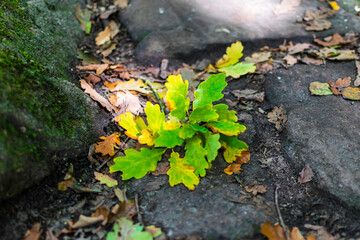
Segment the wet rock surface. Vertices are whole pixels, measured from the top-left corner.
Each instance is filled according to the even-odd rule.
[[[306,10],[316,11],[319,7],[328,7],[327,3],[309,0],[303,1],[298,5],[280,7],[280,2],[276,0],[267,1],[259,0],[250,2],[245,0],[239,1],[226,0],[221,2],[216,0],[206,1],[198,0],[194,1],[186,0],[175,1],[155,0],[133,0],[130,5],[119,13],[119,19],[128,29],[134,41],[138,43],[136,49],[137,61],[156,64],[163,58],[177,58],[188,57],[198,51],[209,51],[216,46],[223,45],[239,40],[243,42],[250,42],[262,39],[274,39],[300,37],[314,37],[329,36],[336,32],[343,34],[352,30],[356,31],[360,27],[360,23],[354,13],[354,2],[347,0],[339,1],[341,6],[340,14],[329,18],[333,25],[331,29],[319,32],[306,32],[304,24],[295,24],[296,20],[301,22]]]
[[[360,168],[360,152],[359,148],[360,140],[360,103],[356,101],[345,100],[340,96],[312,96],[308,90],[310,82],[316,81],[325,82],[332,81],[349,76],[354,78],[356,74],[355,62],[350,62],[343,63],[336,63],[328,62],[323,66],[317,66],[297,65],[290,69],[280,69],[268,74],[266,78],[266,92],[267,100],[275,106],[282,106],[287,110],[288,120],[286,129],[282,134],[282,146],[293,165],[301,169],[308,163],[316,174],[317,184],[351,206],[360,207],[360,176],[357,172]]]

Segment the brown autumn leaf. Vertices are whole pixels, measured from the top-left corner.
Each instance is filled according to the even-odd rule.
[[[24,236],[24,240],[38,240],[40,237],[42,233],[42,230],[39,228],[41,228],[41,224],[39,222],[35,222],[37,223],[34,223],[31,229],[27,230]]]
[[[256,69],[255,73],[261,74],[265,74],[270,71],[274,69],[273,68],[272,64],[271,64],[267,62],[262,62],[264,63],[257,63],[256,65]]]
[[[347,87],[342,90],[342,94],[343,98],[353,100],[360,100],[360,88]]]
[[[356,78],[354,82],[354,86],[360,86],[360,61],[355,61],[356,66],[357,70],[357,74]]]
[[[114,43],[112,44],[107,48],[101,51],[102,55],[105,57],[109,56],[112,52],[112,51],[116,49],[116,45],[118,44]]]
[[[89,94],[91,98],[99,103],[104,107],[110,112],[114,111],[115,112],[119,111],[112,105],[111,105],[109,101],[94,90],[85,80],[82,79],[80,80],[81,86],[84,89],[85,93]]]
[[[238,164],[242,165],[244,163],[248,163],[250,160],[250,152],[247,150],[241,150],[240,155],[239,153],[236,157],[236,160],[235,160]]]
[[[305,14],[304,19],[306,25],[305,29],[308,31],[322,31],[330,28],[332,25],[330,21],[326,20],[326,18],[330,17],[336,14],[336,11],[329,8],[324,8],[326,9],[321,9],[315,12],[311,11],[312,10],[307,10]]]
[[[88,65],[80,66],[76,66],[76,68],[82,71],[91,70],[97,71],[96,72],[96,74],[99,75],[105,71],[109,66],[109,64],[86,64]]]
[[[245,190],[248,192],[254,194],[252,195],[257,195],[259,193],[265,193],[267,190],[265,186],[256,184],[251,187],[245,186]]]
[[[128,6],[128,0],[114,0],[114,4],[118,6],[120,8],[124,8]]]
[[[87,81],[95,85],[97,83],[101,81],[101,78],[93,74],[89,74],[86,78]]]
[[[305,239],[298,228],[294,227],[290,233],[288,229],[286,229],[290,237],[289,239],[285,236],[284,230],[277,222],[274,226],[269,222],[265,222],[267,223],[261,224],[261,233],[268,238],[268,240],[302,240],[306,240]],[[307,238],[307,240],[315,240],[314,236],[310,233]]]
[[[357,37],[356,37],[349,39],[344,39],[340,34],[336,33],[334,33],[333,36],[330,37],[329,41],[323,41],[319,39],[314,39],[315,42],[322,46],[327,47],[332,46],[345,44],[350,43],[357,40],[359,38]]]
[[[106,155],[113,156],[115,153],[114,147],[120,144],[120,133],[115,133],[107,137],[104,136],[100,137],[101,141],[102,139],[103,141],[97,143],[97,144],[95,147],[95,152],[97,153],[101,153],[103,157],[104,156]]]
[[[299,183],[303,184],[311,181],[314,176],[314,174],[312,170],[309,165],[306,165],[301,171],[299,174],[298,181]]]
[[[111,214],[108,208],[104,206],[101,206],[97,208],[96,211],[91,214],[91,217],[94,217],[103,219],[102,223],[100,224],[104,226],[107,224],[109,217],[110,213]]]
[[[51,228],[48,228],[46,232],[46,236],[45,240],[58,240],[58,239],[54,234]]]
[[[245,89],[243,90],[236,90],[232,91],[233,95],[239,99],[237,100],[249,100],[253,101],[262,102],[264,101],[265,93],[263,92],[258,93],[257,90],[249,89]]]
[[[136,80],[135,79],[131,79],[128,81],[121,81],[119,80],[114,83],[105,82],[104,85],[109,88],[111,92],[124,91],[136,91],[140,92],[144,94],[151,94],[152,92],[150,88],[140,79]]]
[[[95,39],[96,43],[97,46],[101,46],[109,42],[116,36],[119,31],[119,27],[116,23],[114,20],[110,21],[108,25],[103,31],[99,32],[99,33]]]
[[[78,228],[82,228],[96,223],[102,221],[104,221],[104,216],[102,215],[94,217],[89,217],[84,215],[80,215],[78,221],[74,223],[75,224],[71,227],[74,229]]]
[[[112,16],[112,14],[117,12],[118,10],[117,6],[116,5],[113,5],[109,6],[109,9],[105,11],[100,14],[100,19],[108,19],[111,14]]]
[[[164,175],[166,174],[170,167],[170,164],[167,160],[166,162],[159,162],[155,171],[154,171],[150,173],[155,176]]]
[[[279,131],[282,131],[283,129],[284,126],[285,128],[287,121],[287,117],[285,109],[283,107],[277,108],[279,107],[275,106],[272,112],[268,113],[267,118],[268,116],[268,121],[275,124],[275,128]]]
[[[345,49],[343,50],[336,50],[336,55],[334,56],[332,56],[326,57],[330,60],[355,60],[359,59],[359,57],[355,50]]]
[[[231,175],[235,173],[240,173],[241,169],[241,164],[236,163],[232,163],[234,164],[230,164],[225,170],[224,168],[224,173],[228,174],[226,175]]]
[[[296,58],[291,55],[289,55],[285,56],[282,60],[286,63],[284,64],[288,67],[290,67],[296,64],[298,61]]]
[[[288,48],[288,53],[292,55],[295,54],[300,53],[307,49],[309,49],[315,46],[311,45],[313,44],[305,43],[298,43],[294,45],[291,42],[291,44]]]
[[[335,83],[333,81],[329,81],[330,88],[334,94],[335,95],[340,95],[344,88],[349,87],[351,82],[351,77],[344,77],[343,79],[339,78]]]
[[[311,58],[307,56],[304,57],[300,60],[304,63],[310,65],[308,64],[319,65],[324,65],[325,61],[324,63],[324,60],[320,59]]]
[[[271,52],[256,52],[252,54],[251,57],[246,57],[244,62],[248,63],[252,63],[256,64],[258,63],[267,61],[271,56]]]
[[[111,223],[120,218],[125,217],[129,220],[132,220],[135,215],[137,215],[137,211],[135,201],[133,200],[129,200],[125,199],[125,200],[121,202],[121,203],[114,206],[111,211],[112,214],[111,215],[109,218],[109,222]]]
[[[63,181],[59,182],[57,187],[59,191],[66,191],[68,187],[69,188],[73,187],[76,181],[76,179],[74,177],[74,168],[72,163],[70,163],[69,167]]]

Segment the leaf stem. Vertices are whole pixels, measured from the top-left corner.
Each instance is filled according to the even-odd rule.
[[[151,81],[147,80],[146,80],[145,84],[148,85],[153,92],[156,97],[158,101],[162,112],[164,112],[165,106],[162,101],[159,95],[158,94],[157,90],[156,90]]]

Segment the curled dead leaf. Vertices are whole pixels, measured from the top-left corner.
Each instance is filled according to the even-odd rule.
[[[299,183],[303,184],[311,181],[314,176],[314,174],[312,170],[309,165],[306,165],[301,171],[299,174],[298,181]]]
[[[245,190],[248,192],[254,194],[252,195],[257,195],[259,193],[265,193],[267,190],[265,186],[256,184],[257,185],[255,185],[251,187],[245,186]]]
[[[97,143],[97,144],[95,147],[95,152],[97,153],[101,153],[103,157],[104,156],[106,155],[113,156],[115,153],[114,147],[120,144],[120,133],[114,133],[107,137],[102,136],[102,137],[99,138],[104,141],[102,141]]]
[[[342,93],[343,89],[350,86],[351,81],[351,77],[344,77],[343,79],[339,78],[335,83],[333,81],[329,81],[330,88],[334,94],[335,95],[340,95]]]
[[[38,222],[34,223],[31,229],[27,230],[24,236],[24,240],[38,240],[40,237],[42,233],[41,226],[42,225]]]
[[[324,46],[325,47],[333,46],[338,45],[350,43],[357,40],[359,38],[355,37],[350,39],[344,39],[340,34],[336,33],[334,33],[333,36],[330,37],[329,41],[323,41],[319,39],[314,39],[314,41],[320,45]]]
[[[228,174],[226,175],[231,175],[235,173],[240,173],[241,169],[241,164],[235,163],[234,164],[230,164],[225,170],[224,168],[224,173]]]
[[[275,124],[275,128],[279,131],[282,131],[283,129],[284,126],[285,128],[287,121],[287,117],[285,109],[283,107],[277,108],[279,107],[274,107],[273,111],[269,113],[268,112],[267,118],[268,116],[268,121]]]

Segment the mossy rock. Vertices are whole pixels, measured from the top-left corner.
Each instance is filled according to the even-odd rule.
[[[1,0],[0,5],[0,200],[10,197],[47,175],[57,166],[67,160],[85,154],[90,144],[94,142],[103,132],[107,117],[103,110],[79,89],[72,81],[69,67],[75,56],[77,45],[83,36],[82,31],[74,16],[76,0]]]

